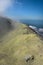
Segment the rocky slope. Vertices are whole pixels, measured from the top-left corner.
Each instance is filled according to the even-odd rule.
[[[38,37],[40,36],[36,36],[38,35],[34,33],[36,32],[33,32],[29,27],[27,31],[27,26],[23,24],[19,23],[17,24],[18,23],[14,23],[18,25],[16,25],[16,29],[14,29],[7,34],[1,39],[0,46],[0,65],[43,65],[43,41]],[[28,61],[27,62],[27,60],[28,60]]]

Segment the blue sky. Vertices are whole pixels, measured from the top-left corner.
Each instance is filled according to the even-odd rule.
[[[11,17],[15,19],[43,19],[43,0],[6,0],[6,3],[5,0],[4,0],[4,3],[3,0],[0,0],[0,3],[3,2],[1,5],[3,4],[4,5],[5,4],[5,6],[0,6],[1,9],[0,9],[0,13],[4,14],[5,16]],[[5,7],[5,6],[7,6]]]

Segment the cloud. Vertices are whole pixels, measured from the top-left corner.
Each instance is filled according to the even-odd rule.
[[[7,8],[11,7],[12,5],[12,0],[0,0],[0,13],[5,12]]]
[[[0,14],[4,12],[9,8],[13,6],[13,1],[14,3],[14,4],[22,6],[21,5],[23,4],[20,2],[17,1],[19,0],[0,0]]]
[[[43,28],[39,28],[39,32],[43,32]]]

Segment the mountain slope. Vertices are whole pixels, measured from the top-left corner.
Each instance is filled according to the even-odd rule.
[[[0,17],[0,37],[1,37],[8,32],[12,30],[13,26],[12,24],[12,20],[8,18],[2,17]]]
[[[18,24],[16,23],[17,24],[17,28],[14,30],[13,30],[3,37],[1,41],[3,42],[0,42],[0,65],[43,65],[43,41],[39,38],[40,37],[36,35],[35,32],[34,32],[30,29],[29,28],[27,29],[29,30],[25,29],[27,26],[23,24],[19,23]],[[25,57],[29,55],[33,55],[34,56],[34,60],[32,61],[33,60],[29,60],[29,62],[26,62]],[[28,33],[27,32],[28,30]]]
[[[18,29],[19,23],[15,21],[14,21],[11,19],[3,17],[0,17],[0,38],[4,36],[6,34],[14,29],[14,31],[17,27]]]

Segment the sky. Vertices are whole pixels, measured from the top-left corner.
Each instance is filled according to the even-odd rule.
[[[5,16],[10,17],[14,19],[43,19],[43,0],[0,0],[0,14],[1,16]]]

